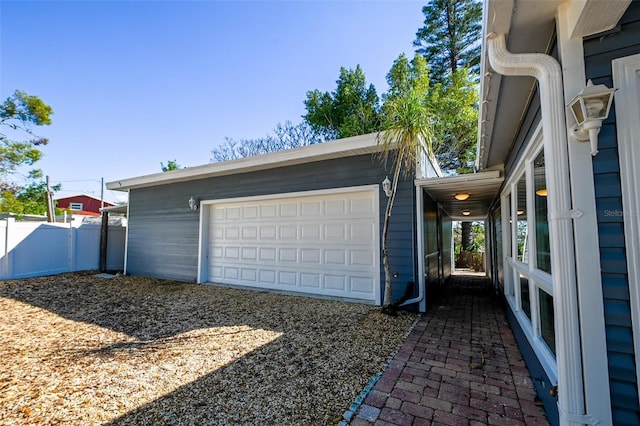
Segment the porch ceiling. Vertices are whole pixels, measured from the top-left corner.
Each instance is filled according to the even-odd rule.
[[[489,208],[497,196],[504,179],[499,169],[477,173],[436,178],[420,179],[415,181],[416,186],[421,188],[439,204],[451,219],[468,221],[475,220],[484,220],[487,216]],[[455,199],[454,194],[463,192],[470,194],[468,200],[460,201]],[[468,217],[461,213],[468,209],[471,213]]]

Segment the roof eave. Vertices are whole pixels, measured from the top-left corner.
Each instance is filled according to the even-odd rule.
[[[115,181],[106,183],[107,189],[125,191],[133,189],[193,180],[268,169],[331,159],[367,154],[381,151],[384,147],[379,143],[378,132],[365,135],[356,136],[298,148],[264,154],[228,161],[181,169],[173,171],[148,175]]]
[[[508,48],[515,53],[545,53],[542,48],[546,42],[543,38],[552,36],[553,24],[559,6],[568,7],[569,33],[574,37],[581,37],[601,33],[616,26],[632,0],[607,1],[603,0],[577,0],[567,2],[563,0],[549,0],[542,2],[535,0],[484,0],[483,13],[483,41],[491,34],[505,34]],[[478,137],[476,161],[476,170],[484,170],[500,163],[499,159],[489,163],[492,149],[497,152],[503,150],[519,124],[515,123],[513,128],[507,131],[497,124],[497,119],[513,112],[514,106],[526,108],[527,103],[520,99],[530,93],[531,82],[524,78],[504,78],[490,68],[486,43],[482,42],[481,71]],[[500,128],[500,132],[495,133],[496,127]],[[544,28],[552,30],[545,33]],[[498,156],[507,154],[499,152]],[[512,121],[518,120],[515,115]]]

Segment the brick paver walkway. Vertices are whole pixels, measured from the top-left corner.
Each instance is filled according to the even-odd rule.
[[[549,425],[543,410],[535,401],[536,394],[530,377],[505,316],[502,305],[492,292],[488,279],[477,276],[453,275],[448,281],[446,289],[419,321],[349,423],[354,426],[369,425]]]

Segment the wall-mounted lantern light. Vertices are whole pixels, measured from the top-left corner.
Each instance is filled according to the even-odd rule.
[[[471,196],[470,195],[469,193],[457,193],[453,195],[456,200],[462,201],[467,199]]]
[[[192,195],[188,201],[189,209],[194,212],[198,210],[198,202]]]
[[[608,116],[613,98],[613,94],[617,89],[611,89],[602,84],[594,86],[591,80],[589,80],[586,87],[570,102],[568,106],[572,112],[577,123],[571,129],[574,137],[581,142],[590,141],[592,157],[597,154],[598,136],[602,123]]]
[[[392,193],[391,188],[391,183],[387,176],[382,183],[382,186],[385,193],[387,197],[390,197]]]

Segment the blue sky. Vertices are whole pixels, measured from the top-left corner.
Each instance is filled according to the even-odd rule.
[[[307,90],[333,91],[340,67],[354,68],[359,64],[380,95],[388,88],[384,79],[394,60],[402,52],[412,56],[415,33],[424,24],[421,9],[426,1],[121,1],[5,1],[0,1],[0,99],[5,100],[16,88],[38,96],[54,108],[53,125],[35,130],[51,140],[37,166],[64,187],[58,196],[86,193],[100,197],[100,178],[108,181],[160,172],[160,163],[175,159],[182,167],[209,163],[211,150],[228,138],[253,138],[267,134],[281,121],[301,122]],[[121,193],[106,191],[106,200],[122,199]]]

